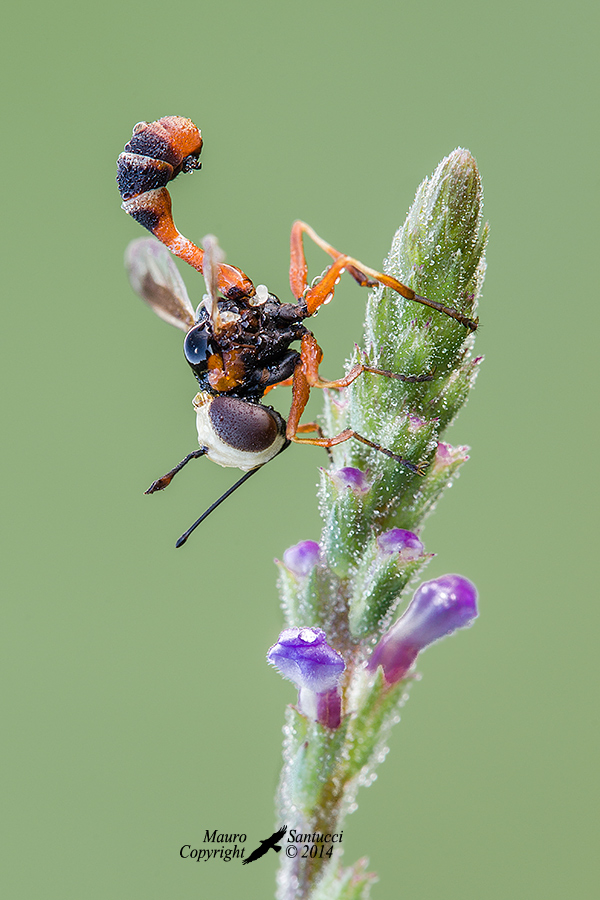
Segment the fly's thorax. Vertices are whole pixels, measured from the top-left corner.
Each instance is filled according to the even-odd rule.
[[[199,445],[207,448],[207,457],[222,466],[250,470],[267,462],[279,453],[286,443],[286,421],[274,410],[257,403],[232,397],[215,395],[200,391],[192,401],[196,411]]]

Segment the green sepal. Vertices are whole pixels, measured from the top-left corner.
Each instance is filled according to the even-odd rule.
[[[339,487],[333,480],[327,471],[322,470],[319,500],[322,510],[326,510],[325,519],[325,526],[322,538],[322,545],[330,568],[339,578],[346,579],[360,558],[361,550],[369,534],[369,519],[365,511],[368,502],[363,495],[358,494],[349,487]]]
[[[429,465],[434,456],[438,441],[439,425],[437,418],[421,419],[421,424],[417,427],[410,408],[400,395],[404,387],[403,383],[379,377],[386,385],[379,385],[374,396],[370,392],[373,385],[366,380],[356,391],[360,398],[357,407],[362,413],[354,412],[350,424],[355,430],[366,434],[384,447],[411,463]],[[409,468],[378,451],[372,450],[355,441],[348,441],[347,457],[344,464],[368,471],[373,486],[363,500],[364,516],[377,532],[385,530],[384,524],[387,518],[395,512],[400,505],[405,506],[405,497],[418,491],[423,476],[412,472]],[[397,415],[390,416],[389,409],[398,409]],[[368,379],[377,378],[369,373]]]
[[[348,726],[348,716],[336,730],[332,730],[308,719],[293,708],[289,721],[296,734],[297,745],[294,756],[290,760],[286,777],[288,794],[295,808],[301,811],[305,818],[310,820],[315,808],[327,809],[328,799],[323,796],[327,789],[328,783],[335,779]]]
[[[377,543],[373,541],[360,566],[353,580],[353,590],[349,603],[349,625],[352,636],[357,639],[379,633],[386,627],[403,590],[420,569],[430,560],[433,554],[424,554],[416,559],[403,561],[398,554],[389,555],[378,552]]]
[[[467,400],[470,392],[474,385],[482,358],[466,362],[450,373],[439,386],[439,391],[436,397],[430,400],[430,409],[438,418],[440,433],[449,426]]]
[[[350,718],[343,778],[347,782],[360,774],[365,777],[369,767],[374,767],[378,761],[376,757],[383,748],[393,725],[400,719],[399,711],[406,701],[408,688],[414,679],[410,675],[391,686],[386,685],[381,667],[374,676],[361,672],[363,681],[356,711]]]
[[[469,447],[454,447],[443,443],[443,447],[448,449],[448,459],[441,461],[439,450],[432,462],[426,476],[420,483],[416,492],[407,498],[407,503],[394,515],[386,519],[386,528],[397,527],[412,531],[422,524],[424,518],[433,511],[438,500],[445,489],[451,485],[454,478],[458,476],[460,467],[469,458],[467,454]]]
[[[324,566],[317,564],[307,576],[297,576],[288,569],[283,562],[276,560],[279,571],[279,586],[281,599],[287,627],[308,627],[315,626],[324,628],[329,620],[325,612],[332,596],[338,588],[330,571]]]

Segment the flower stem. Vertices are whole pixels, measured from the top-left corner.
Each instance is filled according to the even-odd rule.
[[[367,300],[364,351],[356,349],[350,365],[361,363],[384,372],[427,377],[405,380],[366,370],[347,388],[325,391],[324,432],[332,435],[348,428],[367,438],[367,445],[351,439],[331,448],[332,465],[321,473],[319,504],[324,525],[320,542],[304,541],[287,551],[279,568],[279,582],[287,629],[322,629],[331,648],[344,659],[345,669],[334,689],[341,698],[341,717],[310,714],[317,702],[288,708],[284,735],[284,764],[278,794],[278,820],[288,825],[287,844],[279,859],[278,900],[366,900],[373,880],[363,861],[345,870],[341,866],[343,842],[325,842],[324,836],[342,833],[346,814],[354,809],[358,788],[371,782],[375,768],[387,754],[386,743],[414,677],[413,662],[430,642],[471,621],[476,614],[474,586],[454,574],[428,583],[417,592],[409,613],[393,624],[402,611],[407,585],[430,560],[418,531],[468,456],[464,447],[455,448],[441,440],[444,430],[453,421],[474,383],[482,359],[472,357],[475,333],[455,318],[402,297],[392,289],[378,285]],[[458,149],[441,162],[431,179],[423,181],[403,227],[396,234],[383,270],[422,295],[473,320],[484,276],[487,227],[481,228],[482,187],[475,161],[468,151]],[[414,464],[412,469],[378,450],[377,445]]]

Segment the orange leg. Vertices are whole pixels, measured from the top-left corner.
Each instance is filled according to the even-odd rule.
[[[304,294],[309,314],[313,314],[320,306],[332,299],[335,287],[342,273],[346,270],[363,286],[371,286],[377,282],[388,286],[407,299],[420,303],[441,312],[458,321],[470,330],[477,330],[477,320],[472,319],[452,308],[418,295],[410,288],[393,277],[370,268],[354,258],[339,252],[317,235],[311,227],[302,221],[296,221],[292,227],[290,243],[290,285],[294,296],[299,299]],[[307,289],[307,268],[302,239],[304,233],[334,259],[334,263],[320,281],[312,288]]]
[[[433,378],[432,374],[421,376],[404,376],[360,364],[355,365],[346,376],[336,381],[325,381],[320,378],[318,368],[322,358],[322,352],[313,335],[309,333],[302,338],[301,357],[294,373],[292,389],[292,403],[287,423],[286,435],[288,439],[297,443],[307,443],[328,449],[352,438],[366,445],[381,452],[403,465],[415,474],[425,475],[426,466],[405,459],[351,429],[346,429],[339,434],[329,438],[323,436],[321,429],[312,422],[301,426],[299,421],[308,401],[311,387],[323,387],[340,388],[350,385],[364,370],[389,377],[395,377],[412,382],[427,381]],[[296,435],[317,430],[318,438],[301,438]]]
[[[349,386],[362,372],[367,372],[401,380],[402,382],[417,383],[427,382],[433,380],[434,374],[430,373],[422,375],[406,375],[358,363],[342,378],[335,380],[325,380],[320,377],[318,370],[323,354],[313,334],[309,333],[302,338],[301,353],[302,368],[306,378],[309,388],[313,387],[339,389]]]
[[[352,438],[384,454],[407,468],[413,473],[422,476],[426,474],[427,468],[427,464],[416,464],[409,460],[403,458],[377,443],[368,439],[351,429],[347,429],[335,436],[330,438],[292,438],[295,442],[315,445],[328,449],[343,442]]]
[[[321,427],[318,423],[314,422],[310,422],[299,425],[296,433],[304,433],[317,432],[320,437],[324,437],[324,435]]]
[[[307,286],[307,265],[304,253],[302,236],[305,232],[315,243],[335,260],[345,256],[322,239],[307,223],[297,220],[292,227],[290,239],[290,284],[292,292],[297,299],[301,297]],[[345,268],[361,286],[373,286],[377,282],[370,281],[362,271],[350,265]]]
[[[291,377],[272,385],[268,386],[264,391],[264,395],[265,395],[277,387],[287,386],[291,386],[293,383],[293,377]]]
[[[346,387],[355,381],[358,376],[364,372],[366,372],[400,380],[406,383],[420,383],[432,381],[434,376],[434,372],[422,375],[407,375],[369,366],[364,364],[358,363],[342,378],[332,381],[323,380],[319,377],[312,386],[322,388],[327,388],[338,389]]]

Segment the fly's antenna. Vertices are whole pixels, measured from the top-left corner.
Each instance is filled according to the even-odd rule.
[[[248,471],[230,488],[208,508],[176,542],[176,548],[181,547],[187,540],[192,533],[217,507],[254,474],[262,468],[264,464]]]

